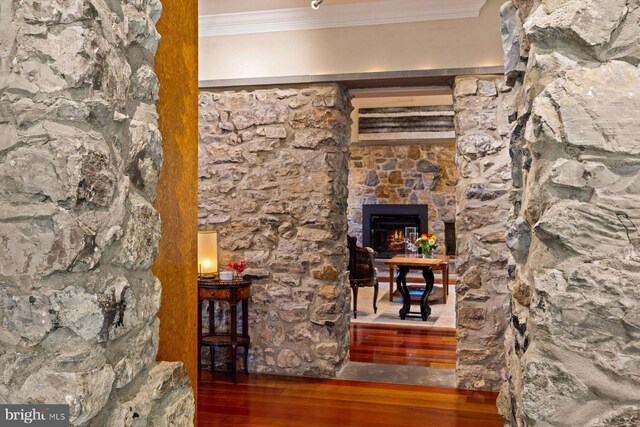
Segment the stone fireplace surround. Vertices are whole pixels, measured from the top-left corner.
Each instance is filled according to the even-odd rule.
[[[445,222],[455,222],[455,187],[456,181],[455,142],[425,142],[407,143],[392,141],[373,144],[352,143],[350,146],[348,216],[349,234],[357,238],[359,246],[363,244],[363,206],[367,204],[387,205],[392,204],[421,204],[428,206],[428,229],[422,232],[435,233],[444,242]]]

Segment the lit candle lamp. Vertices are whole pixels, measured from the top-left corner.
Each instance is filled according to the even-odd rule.
[[[217,232],[213,231],[200,231],[198,234],[198,272],[200,277],[215,277],[218,272],[217,243]]]

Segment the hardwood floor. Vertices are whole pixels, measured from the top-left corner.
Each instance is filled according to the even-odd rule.
[[[350,325],[351,335],[350,360],[358,362],[420,366],[436,368],[455,368],[456,358],[456,346],[455,329],[403,327],[372,324],[355,324]]]
[[[393,426],[422,427],[426,425],[441,427],[451,426],[466,427],[503,426],[495,407],[496,393],[441,388],[352,381],[270,376],[257,374],[239,375],[237,385],[232,385],[229,374],[216,372],[216,380],[208,372],[203,371],[198,397],[198,425],[203,427],[232,425],[253,426],[289,426],[293,427],[338,426],[384,427]]]
[[[199,385],[198,404],[198,426],[222,426],[233,425],[270,427],[275,426],[307,427],[324,426],[351,426],[374,427],[401,426],[470,427],[503,426],[502,420],[495,407],[496,393],[445,388],[356,381],[285,377],[252,374],[248,375],[239,374],[237,386],[231,383],[230,374],[216,372],[215,379],[204,369]],[[455,366],[455,330],[445,329],[426,330],[421,328],[403,328],[352,324],[351,329],[352,337],[351,360],[365,362],[388,363],[450,368]]]

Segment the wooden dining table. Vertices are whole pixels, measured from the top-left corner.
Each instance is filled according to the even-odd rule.
[[[448,265],[450,258],[449,256],[436,256],[433,258],[420,258],[401,255],[396,256],[384,262],[389,268],[390,275],[389,279],[390,293],[390,300],[392,300],[393,288],[395,279],[396,285],[403,299],[403,305],[399,312],[400,319],[404,319],[413,313],[419,315],[425,322],[432,311],[428,303],[428,296],[433,288],[435,281],[433,271],[441,271],[443,286],[443,303],[446,304],[448,293],[448,283],[449,277]],[[415,313],[410,311],[411,305],[411,299],[410,292],[407,286],[407,280],[406,276],[411,269],[417,269],[422,270],[422,274],[425,281],[425,288],[420,300],[420,313]]]

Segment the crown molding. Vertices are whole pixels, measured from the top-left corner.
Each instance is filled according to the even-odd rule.
[[[339,5],[331,5],[326,2],[316,11],[310,7],[210,15],[199,16],[199,37],[207,37],[274,32],[388,24],[477,17],[487,0],[379,0],[368,3],[359,3]]]
[[[390,71],[378,72],[362,72],[335,74],[272,76],[268,77],[254,77],[230,79],[219,79],[199,80],[199,89],[212,89],[267,86],[312,84],[327,83],[340,83],[350,89],[377,88],[424,85],[451,87],[453,80],[456,76],[475,75],[504,75],[504,65],[495,66],[417,70]]]

